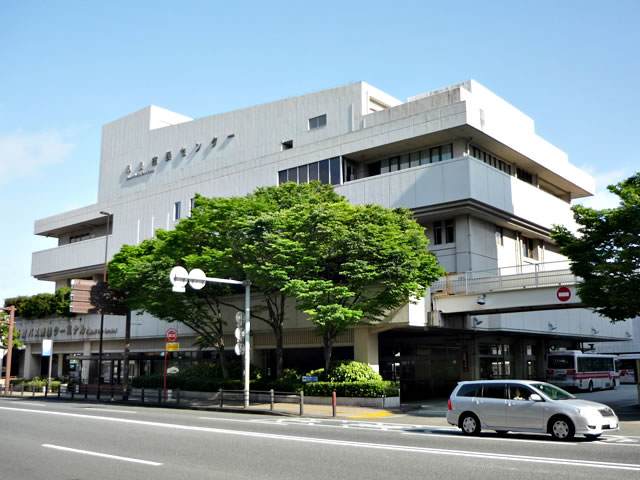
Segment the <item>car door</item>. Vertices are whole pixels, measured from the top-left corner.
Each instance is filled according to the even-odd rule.
[[[505,412],[506,406],[506,398],[505,383],[499,383],[484,383],[482,391],[482,397],[475,397],[476,407],[476,411],[483,426],[492,429],[500,429],[505,428],[506,424]]]
[[[506,409],[505,413],[506,419],[506,426],[508,430],[533,429],[544,431],[544,411],[545,401],[538,402],[530,400],[530,396],[535,392],[526,386],[519,384],[507,384],[508,399],[506,401]]]

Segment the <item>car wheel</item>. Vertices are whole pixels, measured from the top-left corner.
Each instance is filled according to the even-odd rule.
[[[556,417],[551,421],[549,431],[553,438],[557,440],[570,440],[574,437],[575,433],[575,428],[570,420],[566,417],[560,416],[562,417]]]
[[[590,393],[594,391],[593,383],[591,380],[589,383],[588,390]]]
[[[585,436],[588,440],[592,441],[597,439],[602,434],[585,434]]]
[[[471,413],[464,413],[460,419],[459,425],[464,435],[478,435],[481,430],[480,422],[478,418],[475,414]]]

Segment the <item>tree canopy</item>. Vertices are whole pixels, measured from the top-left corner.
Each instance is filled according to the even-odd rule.
[[[608,187],[609,191],[620,197],[620,204],[617,208],[599,210],[578,205],[572,207],[575,220],[580,225],[577,236],[563,226],[555,226],[552,237],[559,246],[561,252],[571,260],[573,273],[584,280],[578,287],[578,293],[584,304],[594,309],[598,314],[608,317],[614,322],[640,316],[640,238],[640,172],[623,181]]]
[[[300,185],[290,182],[277,187],[261,188],[244,197],[216,198],[196,197],[190,218],[182,219],[173,231],[158,231],[155,239],[146,240],[137,246],[124,246],[109,264],[109,283],[111,287],[129,292],[128,304],[131,308],[144,310],[163,320],[183,322],[199,333],[202,345],[214,345],[223,351],[224,307],[243,309],[229,300],[229,295],[235,292],[227,286],[211,285],[197,291],[189,289],[182,295],[173,294],[168,279],[169,269],[179,264],[188,269],[200,268],[210,276],[251,281],[252,293],[261,300],[252,306],[252,319],[262,320],[272,328],[276,343],[277,377],[281,377],[283,370],[283,331],[287,298],[292,297],[318,327],[324,339],[326,358],[330,358],[331,345],[338,334],[361,321],[380,321],[387,311],[405,303],[413,296],[421,296],[432,281],[442,273],[434,256],[426,251],[427,243],[423,228],[410,218],[410,212],[405,209],[388,210],[374,205],[354,206],[333,191],[333,187],[315,182]]]

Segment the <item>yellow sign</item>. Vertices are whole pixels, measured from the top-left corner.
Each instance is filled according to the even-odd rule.
[[[170,343],[166,343],[166,351],[179,351],[179,343],[175,342],[168,342]]]

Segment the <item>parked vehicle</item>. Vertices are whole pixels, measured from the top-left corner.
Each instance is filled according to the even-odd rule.
[[[478,435],[482,429],[494,430],[503,434],[510,431],[548,433],[556,440],[571,440],[577,433],[593,440],[606,431],[619,431],[618,417],[611,408],[603,404],[580,399],[556,386],[544,382],[525,380],[482,380],[460,382],[453,391],[448,402],[447,421],[451,424],[457,426],[467,435]]]
[[[547,359],[547,371],[546,380],[550,383],[565,388],[574,388],[591,391],[598,389],[610,388],[614,389],[619,383],[620,376],[615,363],[617,355],[609,355],[586,353],[576,350],[568,350],[549,353]]]
[[[618,370],[620,374],[620,383],[638,383],[638,374],[636,362],[638,360],[640,360],[640,354],[619,354],[616,360],[617,371]]]

